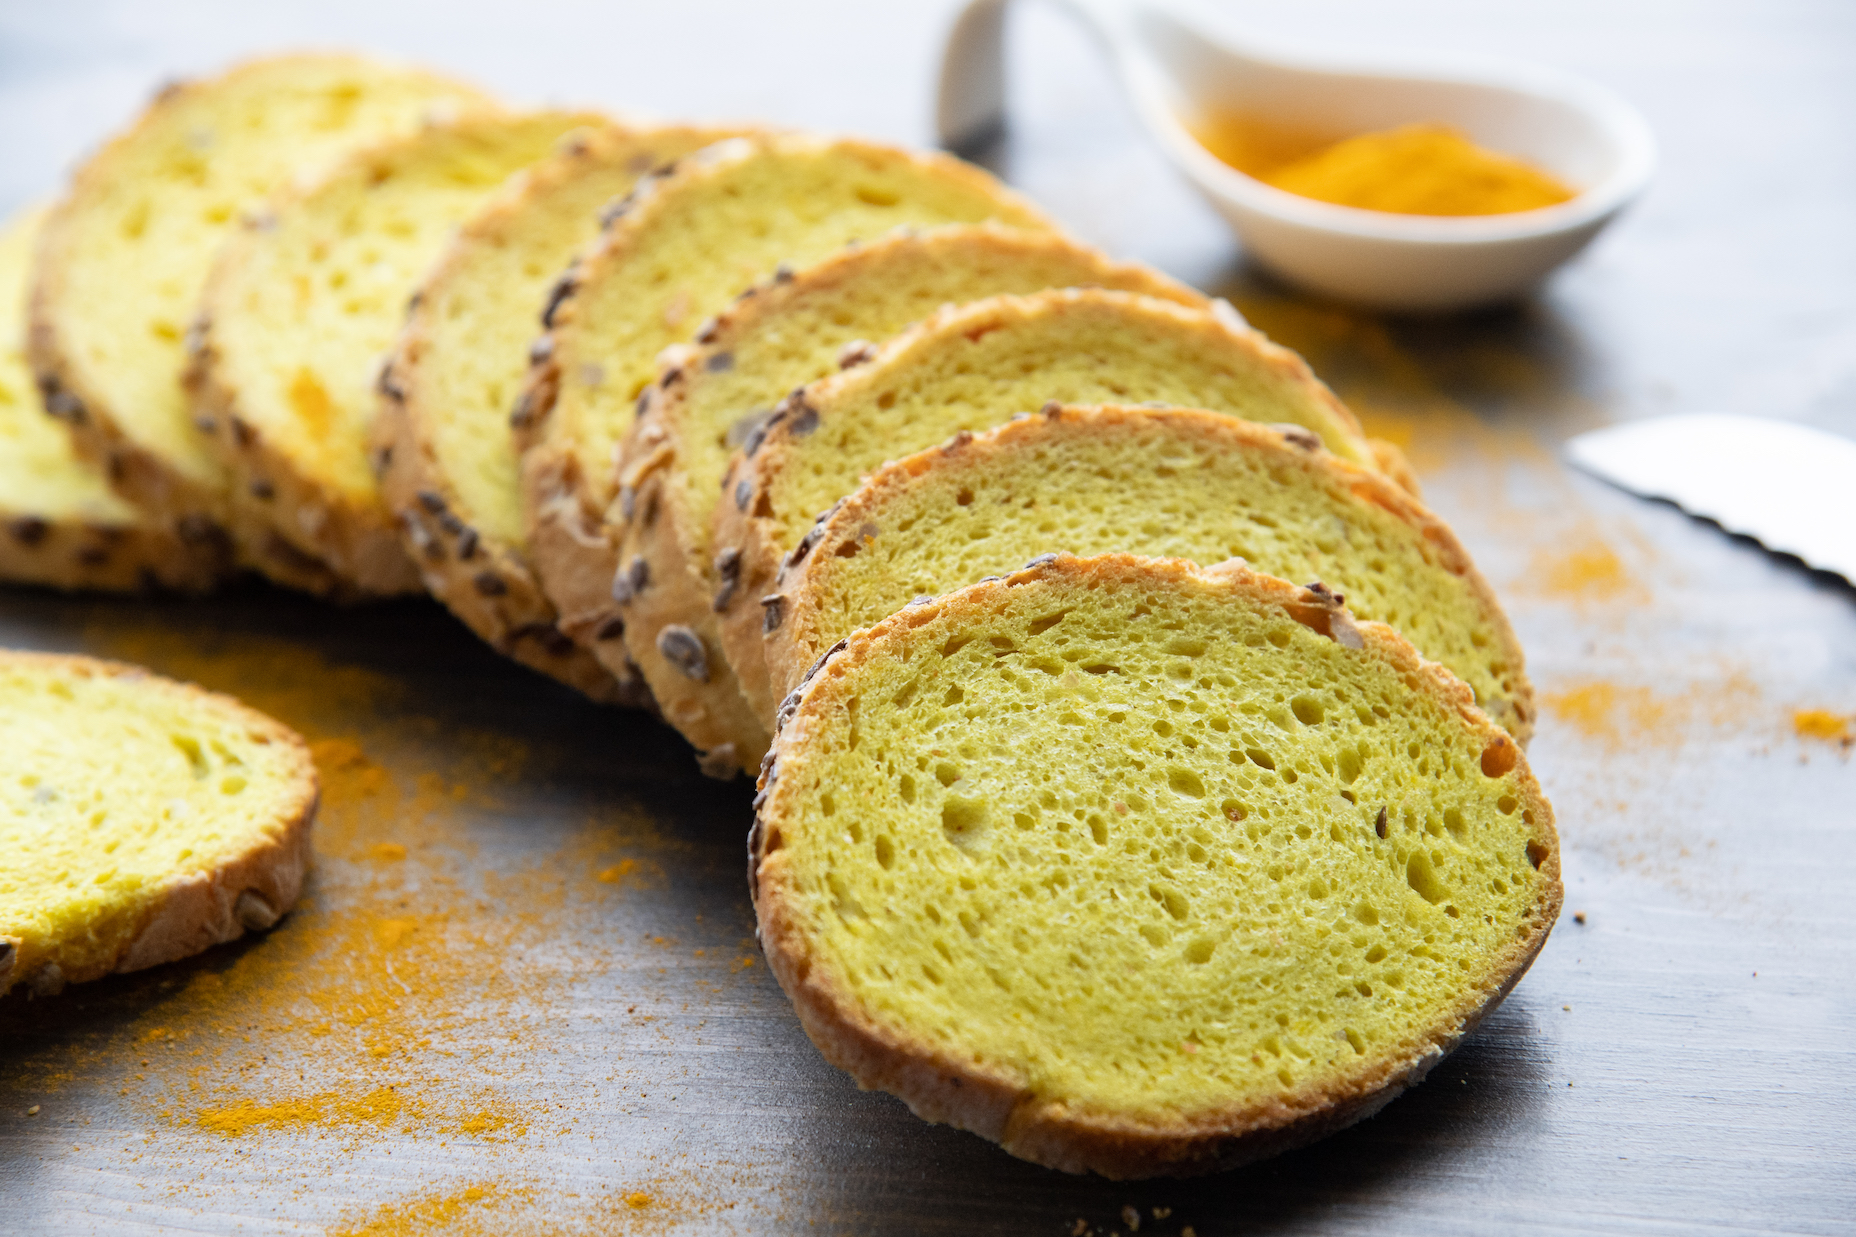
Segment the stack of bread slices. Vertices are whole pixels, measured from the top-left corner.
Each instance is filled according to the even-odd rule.
[[[6,577],[62,587],[203,589],[240,571],[341,601],[428,590],[496,649],[601,701],[656,708],[716,778],[762,771],[751,865],[765,948],[816,1043],[858,1078],[1043,1163],[1120,1175],[1200,1171],[1278,1149],[1367,1115],[1427,1069],[1517,980],[1546,937],[1560,899],[1552,816],[1520,753],[1535,711],[1519,645],[1491,590],[1391,447],[1375,441],[1301,360],[1249,327],[1229,304],[1078,243],[1035,204],[959,160],[865,141],[745,127],[635,124],[584,112],[518,112],[442,75],[358,58],[291,54],[167,91],[80,170],[65,198],[0,244],[0,291],[27,316],[23,355],[0,380],[6,431],[33,445],[0,463]]]

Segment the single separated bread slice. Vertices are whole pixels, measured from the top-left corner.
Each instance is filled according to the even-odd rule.
[[[1543,945],[1560,907],[1559,857],[1551,810],[1512,739],[1472,705],[1467,688],[1381,623],[1355,624],[1330,591],[1298,588],[1234,564],[1203,571],[1181,561],[1060,557],[907,609],[842,644],[783,710],[750,833],[750,881],[768,962],[819,1050],[863,1085],[896,1093],[921,1117],[970,1129],[1039,1164],[1121,1178],[1212,1172],[1302,1144],[1368,1116],[1425,1075],[1514,986]]]
[[[526,371],[539,308],[559,271],[597,234],[599,208],[630,190],[640,177],[726,135],[724,131],[684,127],[638,129],[607,127],[575,137],[557,154],[517,176],[470,216],[421,284],[382,383],[374,430],[374,459],[382,495],[430,592],[494,648],[601,701],[648,705],[648,692],[633,670],[621,680],[563,633],[532,569],[508,417]]]
[[[0,779],[0,993],[22,981],[38,994],[53,994],[64,985],[172,961],[272,924],[295,902],[311,857],[310,830],[317,800],[317,778],[307,748],[292,730],[228,697],[157,677],[135,667],[79,657],[0,650],[0,749],[7,753],[6,776]]]
[[[476,112],[357,151],[311,182],[274,197],[225,243],[204,292],[188,379],[198,427],[234,477],[235,532],[253,547],[257,566],[285,584],[299,577],[307,564],[326,564],[329,592],[375,597],[420,590],[421,582],[376,484],[367,453],[381,363],[404,321],[408,298],[462,220],[511,175],[547,156],[567,136],[607,122],[592,112]]]
[[[212,557],[194,553],[169,530],[145,518],[138,509],[112,492],[99,470],[79,459],[66,431],[46,416],[25,357],[25,301],[32,250],[46,211],[37,208],[21,215],[0,231],[0,580],[69,589],[122,591],[162,587],[202,591],[216,583],[217,566]]]
[[[720,651],[660,630],[647,642],[624,632],[623,654],[597,634],[622,623],[613,600],[620,533],[626,517],[618,501],[614,457],[663,348],[682,341],[744,289],[783,266],[789,272],[818,261],[855,240],[871,240],[902,227],[987,221],[1038,230],[1053,230],[1043,214],[983,172],[954,159],[845,139],[782,135],[723,142],[685,160],[666,175],[651,177],[609,213],[606,233],[559,282],[542,319],[550,332],[513,419],[522,449],[525,509],[542,586],[562,614],[562,627],[619,673],[635,662],[672,724],[701,751],[711,751],[759,726],[737,696],[709,702],[732,712],[679,708],[678,683],[722,666]]]
[[[487,102],[472,88],[425,71],[347,55],[302,54],[248,62],[213,80],[169,86],[129,130],[110,142],[80,170],[47,224],[34,276],[30,354],[49,412],[65,421],[85,457],[104,465],[116,489],[187,540],[231,560],[229,475],[194,425],[180,380],[187,360],[184,344],[214,257],[242,217],[286,181],[386,135],[409,130],[434,112]],[[313,585],[322,575],[317,567],[303,581]]]
[[[886,345],[871,361],[789,396],[767,423],[764,435],[737,454],[724,483],[731,500],[718,505],[714,542],[720,554],[735,554],[741,584],[722,611],[724,651],[757,717],[767,718],[778,700],[769,680],[763,637],[776,633],[784,619],[786,574],[812,547],[806,535],[819,514],[854,491],[875,467],[962,432],[986,430],[1052,401],[1076,404],[1153,402],[1305,427],[1314,442],[1345,459],[1371,468],[1374,456],[1355,419],[1295,354],[1270,343],[1221,305],[1206,311],[1112,290],[1056,290],[1023,297],[1005,296],[945,310]]]
[[[944,593],[1056,549],[1084,556],[1120,550],[1211,564],[1240,558],[1257,571],[1288,580],[1321,580],[1342,594],[1357,617],[1387,623],[1470,686],[1481,708],[1525,745],[1535,711],[1521,648],[1491,589],[1447,525],[1388,479],[1317,448],[1306,436],[1198,410],[1053,407],[979,435],[960,434],[943,445],[883,466],[816,528],[813,549],[785,581],[785,619],[766,640],[773,690],[784,697],[825,648],[907,606],[914,597]]]
[[[1061,236],[1007,228],[988,223],[896,234],[840,252],[806,269],[762,283],[698,330],[696,344],[673,347],[660,358],[660,381],[647,388],[619,461],[621,505],[639,514],[624,525],[616,599],[631,642],[655,649],[660,639],[680,641],[703,656],[672,661],[677,673],[651,681],[666,715],[710,718],[722,738],[704,754],[704,767],[724,777],[758,765],[768,737],[761,719],[744,718],[739,685],[721,652],[718,614],[736,595],[738,561],[715,555],[711,534],[722,481],[734,450],[752,437],[784,394],[875,352],[868,340],[886,340],[941,307],[1005,293],[1088,285],[1122,289],[1194,306],[1206,305],[1204,296],[1145,267],[1119,263]]]

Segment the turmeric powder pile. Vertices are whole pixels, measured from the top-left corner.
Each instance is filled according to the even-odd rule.
[[[1392,213],[1437,216],[1474,216],[1513,213],[1559,204],[1575,196],[1573,191],[1548,173],[1520,159],[1483,149],[1458,130],[1440,124],[1413,124],[1325,143],[1305,133],[1249,117],[1231,114],[1204,117],[1194,128],[1195,136],[1220,160],[1270,185],[1304,197],[1345,206]]]

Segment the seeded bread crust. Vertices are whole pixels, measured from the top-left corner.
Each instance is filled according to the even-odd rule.
[[[654,709],[656,704],[634,667],[617,675],[560,629],[558,612],[542,591],[525,542],[505,538],[484,528],[446,469],[436,444],[440,423],[448,414],[431,367],[445,363],[434,355],[441,327],[436,314],[473,276],[472,258],[484,248],[522,244],[524,221],[585,182],[623,175],[634,179],[664,167],[690,151],[730,136],[730,131],[676,126],[638,130],[616,126],[588,134],[553,158],[518,175],[464,225],[414,297],[406,328],[381,378],[375,433],[375,464],[383,495],[428,590],[495,649],[602,702]],[[507,432],[506,420],[499,418],[498,432]],[[617,643],[618,630],[605,638]]]
[[[619,674],[633,663],[649,685],[665,718],[698,749],[702,770],[720,778],[752,767],[767,738],[745,700],[722,692],[702,693],[700,685],[714,673],[727,673],[722,651],[680,625],[659,626],[648,639],[624,629],[627,621],[618,609],[620,542],[627,520],[615,470],[623,432],[615,433],[612,456],[603,459],[578,437],[581,427],[558,412],[565,379],[575,381],[585,365],[600,366],[598,342],[581,322],[585,289],[624,264],[644,221],[676,206],[681,186],[766,153],[853,150],[873,164],[916,167],[995,202],[995,217],[1043,221],[1043,213],[978,169],[947,156],[803,135],[775,135],[721,142],[646,180],[607,213],[603,236],[561,277],[542,317],[548,335],[538,345],[526,389],[512,417],[521,464],[533,562],[545,592],[559,610],[561,628]],[[666,445],[645,434],[638,441],[640,458],[662,453]],[[599,633],[623,630],[623,654]]]
[[[767,717],[778,701],[766,662],[766,643],[785,622],[787,580],[818,541],[819,524],[790,545],[768,496],[801,441],[832,415],[842,390],[856,390],[870,374],[920,355],[932,357],[951,340],[979,338],[1000,327],[1091,306],[1122,307],[1128,312],[1176,318],[1180,331],[1206,334],[1303,391],[1331,420],[1339,449],[1366,461],[1373,455],[1354,415],[1314,376],[1300,356],[1267,340],[1220,303],[1206,314],[1126,293],[1088,289],[1051,291],[1029,296],[1000,296],[962,306],[950,306],[888,343],[865,365],[819,381],[789,396],[774,411],[761,435],[738,454],[725,483],[733,500],[717,505],[713,541],[719,553],[735,553],[740,584],[721,611],[722,645],[756,717]],[[927,444],[898,441],[896,449],[912,452]],[[1310,431],[1301,431],[1318,446],[1321,440]]]
[[[1117,263],[1062,236],[982,224],[954,225],[884,238],[845,251],[798,272],[765,281],[698,330],[695,343],[668,350],[660,360],[659,381],[646,389],[619,462],[620,506],[641,514],[624,525],[619,560],[627,566],[619,611],[638,642],[655,646],[664,632],[681,628],[705,651],[724,647],[718,615],[734,598],[739,577],[726,574],[729,562],[718,563],[709,542],[715,504],[693,504],[682,472],[699,436],[714,435],[718,427],[698,418],[693,406],[705,384],[734,367],[738,349],[798,305],[912,265],[934,268],[950,290],[963,275],[973,296],[999,291],[998,280],[977,273],[1009,270],[1011,262],[1050,262],[1059,254],[1073,259],[1082,277],[1075,282],[1119,288],[1194,306],[1209,304],[1204,296],[1145,267]],[[706,679],[687,675],[659,692],[678,696],[675,707],[701,707],[723,727],[739,719],[741,689],[727,660],[705,656]],[[724,743],[744,769],[758,765],[771,717],[763,713],[753,726],[727,731]],[[868,323],[846,322],[839,368],[851,368],[876,352],[860,335],[889,333],[898,323],[873,332]],[[738,445],[787,391],[769,390],[758,407],[733,409],[740,419],[728,432]]]
[[[897,1094],[921,1118],[978,1133],[1018,1157],[1071,1173],[1093,1172],[1112,1179],[1188,1176],[1231,1169],[1309,1143],[1372,1115],[1426,1075],[1507,996],[1541,950],[1562,905],[1559,850],[1550,807],[1509,736],[1475,708],[1470,691],[1444,668],[1426,661],[1392,629],[1377,623],[1356,623],[1326,590],[1299,588],[1232,563],[1203,570],[1181,560],[1154,560],[1116,553],[1083,560],[1062,554],[903,611],[833,647],[782,706],[774,740],[763,767],[748,844],[749,883],[758,921],[757,935],[775,977],[792,1000],[808,1035],[826,1059],[852,1075],[860,1087]],[[1523,929],[1483,974],[1464,981],[1461,1000],[1374,1065],[1335,1087],[1304,1086],[1252,1107],[1180,1113],[1164,1121],[1043,1099],[1023,1080],[941,1050],[909,1029],[880,1021],[829,976],[797,911],[790,865],[783,851],[782,823],[792,797],[782,786],[802,783],[814,753],[807,742],[811,726],[856,697],[858,671],[876,650],[939,618],[976,622],[1003,603],[1009,589],[1068,578],[1130,589],[1161,587],[1214,591],[1244,605],[1277,609],[1320,634],[1390,664],[1413,688],[1447,703],[1492,749],[1512,754],[1522,801],[1534,814],[1533,839],[1543,886]]]
[[[982,476],[994,463],[1059,436],[1121,439],[1120,431],[1139,421],[1164,420],[1174,434],[1201,440],[1209,452],[1246,452],[1276,456],[1286,467],[1323,472],[1362,502],[1390,513],[1419,534],[1438,557],[1439,565],[1464,582],[1477,609],[1490,620],[1503,660],[1514,668],[1512,697],[1482,707],[1524,746],[1531,736],[1535,709],[1532,688],[1524,670],[1525,654],[1494,592],[1448,525],[1389,478],[1344,460],[1282,429],[1205,411],[1108,405],[1096,407],[1050,407],[978,435],[962,434],[941,445],[884,465],[816,527],[817,551],[807,556],[784,589],[785,620],[763,640],[773,689],[783,700],[836,636],[822,633],[821,600],[837,596],[828,589],[834,570],[869,537],[904,534],[888,531],[887,509],[908,490],[936,474]],[[1329,577],[1328,582],[1345,593],[1348,583]]]
[[[0,507],[0,581],[69,591],[205,593],[219,584],[220,575],[185,547],[169,530],[144,523],[109,523],[52,519]]]
[[[187,957],[250,932],[268,930],[295,904],[312,861],[312,828],[319,797],[318,777],[306,743],[292,729],[230,697],[153,676],[140,667],[82,656],[0,650],[0,664],[37,669],[52,675],[146,680],[149,689],[173,693],[189,704],[235,713],[250,732],[263,735],[293,756],[289,792],[273,827],[253,847],[207,872],[173,876],[146,902],[137,924],[111,955],[90,966],[68,971],[25,938],[0,933],[0,994],[23,982],[37,996],[56,995],[65,985],[138,970]]]
[[[206,470],[171,459],[129,428],[145,418],[169,415],[163,410],[114,406],[96,380],[101,363],[81,355],[74,331],[85,307],[76,303],[71,270],[84,256],[86,241],[81,231],[81,216],[121,196],[140,153],[169,139],[170,131],[196,114],[207,115],[220,99],[258,81],[294,82],[297,74],[344,70],[358,77],[383,71],[378,63],[351,55],[310,53],[247,61],[212,79],[170,84],[162,89],[137,120],[76,171],[69,193],[54,209],[41,242],[31,295],[29,356],[48,414],[63,422],[81,456],[104,471],[115,490],[172,531],[188,552],[203,557],[213,572],[227,576],[246,560],[264,559],[267,572],[311,592],[328,592],[328,568],[306,556],[292,558],[282,546],[240,547],[230,526],[229,479],[215,468]],[[473,89],[439,75],[393,67],[389,71],[430,87],[433,107],[488,100]],[[178,387],[182,358],[175,357],[175,407],[184,403]],[[334,144],[316,152],[326,157]],[[258,204],[241,201],[240,210]]]
[[[67,590],[124,591],[163,589],[192,592],[208,590],[218,581],[210,563],[190,553],[170,531],[143,518],[138,510],[114,494],[101,474],[77,457],[63,429],[47,420],[24,355],[25,301],[31,254],[46,212],[40,208],[26,211],[0,231],[0,439],[8,443],[8,456],[0,461],[0,476],[19,478],[11,483],[0,481],[0,580]]]
[[[461,188],[452,178],[482,168],[520,170],[539,148],[608,121],[595,113],[554,111],[515,113],[486,107],[356,151],[316,179],[273,197],[264,212],[227,240],[206,287],[185,380],[201,431],[234,476],[231,504],[240,534],[253,541],[280,542],[331,567],[337,592],[363,597],[421,592],[421,573],[404,548],[400,530],[371,475],[354,473],[366,439],[356,421],[376,411],[373,399],[356,408],[351,393],[363,374],[331,365],[327,355],[301,371],[334,398],[331,445],[278,442],[262,426],[276,423],[287,439],[308,427],[308,412],[278,421],[285,401],[265,349],[280,349],[286,365],[315,357],[311,344],[291,350],[279,307],[265,283],[303,277],[305,240],[324,243],[336,220],[393,183],[405,185],[377,225],[409,210],[456,212],[492,190]],[[406,266],[412,245],[433,246],[430,223],[414,240],[378,237],[388,269]],[[360,320],[381,331],[378,308],[366,307]],[[326,316],[330,296],[321,294],[310,303]],[[386,374],[370,370],[377,390]],[[241,391],[241,380],[256,384],[257,391]]]

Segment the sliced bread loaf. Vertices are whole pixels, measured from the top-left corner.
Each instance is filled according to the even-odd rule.
[[[224,696],[150,675],[139,668],[82,657],[0,651],[0,749],[7,753],[6,777],[0,779],[0,993],[20,982],[42,995],[65,985],[182,958],[251,930],[268,929],[295,902],[310,860],[310,829],[317,799],[317,778],[306,746],[291,729]]]
[[[722,142],[645,181],[610,212],[604,236],[560,280],[543,317],[549,332],[513,420],[523,457],[525,505],[537,571],[568,632],[622,673],[618,651],[595,637],[619,619],[613,597],[621,525],[615,455],[663,347],[688,340],[699,325],[756,281],[778,270],[808,266],[855,240],[873,240],[899,227],[987,221],[1046,231],[1051,225],[1035,208],[979,170],[949,158],[854,141],[785,135]],[[721,664],[721,652],[659,630],[649,642],[626,636],[623,647],[655,692]],[[664,714],[699,750],[710,751],[759,725],[739,701],[723,699],[734,715],[717,718],[707,707],[678,711],[673,695]]]
[[[1213,564],[1236,558],[1278,579],[1320,580],[1342,595],[1356,617],[1386,623],[1469,685],[1483,711],[1525,745],[1535,710],[1521,648],[1492,591],[1448,526],[1388,480],[1279,429],[1202,411],[1120,407],[1052,408],[976,436],[966,434],[882,468],[816,527],[812,549],[783,583],[784,619],[766,640],[774,691],[784,697],[825,648],[905,607],[916,596],[942,594],[1057,549],[1084,556],[1120,550]]]
[[[381,363],[404,321],[409,297],[461,221],[512,174],[546,156],[567,136],[607,123],[597,114],[560,112],[517,114],[485,111],[467,115],[356,151],[315,180],[275,196],[224,244],[203,295],[188,380],[198,427],[234,477],[235,534],[254,549],[257,566],[287,584],[299,575],[303,561],[327,565],[330,590],[367,597],[417,591],[422,584],[377,487],[367,452]]]
[[[697,343],[669,349],[659,361],[664,380],[647,388],[619,461],[620,501],[639,515],[624,525],[619,610],[633,645],[654,650],[662,637],[703,649],[703,658],[675,661],[676,673],[651,682],[667,715],[709,718],[720,740],[706,752],[704,765],[726,775],[756,767],[766,747],[765,718],[745,726],[739,686],[721,651],[718,616],[735,594],[734,560],[716,560],[710,537],[721,482],[733,452],[754,434],[784,394],[874,351],[868,340],[885,340],[946,305],[1007,293],[1086,285],[1123,289],[1200,307],[1203,296],[1145,267],[1118,263],[1058,235],[980,223],[897,234],[845,250],[803,270],[761,283],[698,330]]]
[[[1559,851],[1550,808],[1512,739],[1474,707],[1464,686],[1381,623],[1356,624],[1325,588],[1299,588],[1243,569],[1117,555],[1053,560],[910,608],[847,639],[787,704],[765,769],[750,841],[750,882],[767,960],[819,1050],[863,1085],[898,1094],[920,1117],[969,1129],[1038,1164],[1123,1178],[1208,1172],[1294,1147],[1368,1116],[1424,1076],[1514,986],[1543,945],[1560,908]]]
[[[599,208],[630,190],[640,177],[726,135],[723,131],[683,127],[631,129],[607,126],[575,137],[557,154],[520,174],[473,213],[423,280],[382,382],[374,430],[374,462],[382,495],[429,590],[493,647],[602,701],[642,704],[650,699],[635,671],[618,678],[560,630],[532,569],[508,417],[528,365],[528,351],[548,287],[571,258],[597,234]]]
[[[216,79],[167,87],[129,130],[113,140],[83,166],[47,223],[34,278],[30,354],[49,412],[62,419],[86,457],[105,466],[115,489],[188,541],[230,559],[229,475],[192,423],[182,384],[186,339],[215,253],[245,213],[300,170],[314,168],[361,144],[413,127],[433,110],[484,101],[472,88],[419,70],[346,55],[302,54],[250,62]]]
[[[1352,415],[1293,353],[1274,345],[1224,311],[1196,309],[1114,290],[1056,290],[1023,297],[1003,296],[943,311],[886,345],[871,361],[789,396],[766,424],[764,435],[736,457],[723,484],[730,499],[717,507],[717,553],[736,555],[740,585],[721,612],[725,653],[757,717],[767,717],[777,702],[765,667],[764,638],[783,622],[781,562],[790,551],[796,566],[811,547],[804,539],[816,516],[850,493],[878,465],[944,440],[958,431],[986,430],[1053,401],[1078,404],[1155,402],[1304,427],[1306,440],[1352,462],[1372,467],[1373,454]]]
[[[25,213],[0,230],[0,580],[66,589],[131,590],[161,587],[200,591],[215,584],[219,570],[213,556],[195,553],[170,530],[144,517],[138,509],[114,493],[99,470],[78,458],[68,432],[46,416],[25,357],[25,301],[31,255],[45,212],[38,208]]]

